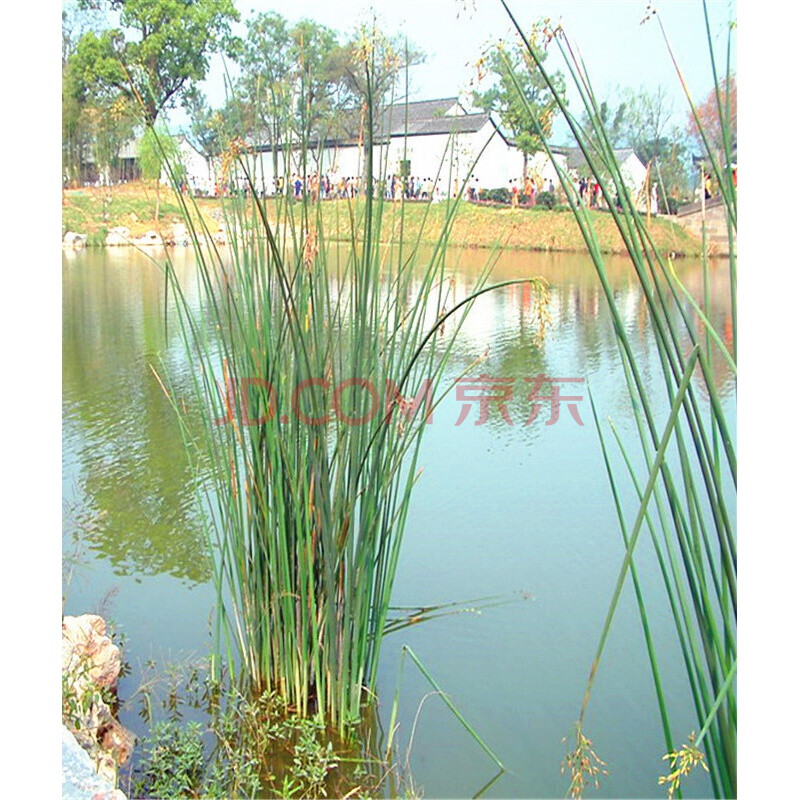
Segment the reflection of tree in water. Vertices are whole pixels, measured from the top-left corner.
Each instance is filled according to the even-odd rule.
[[[550,411],[545,402],[536,421],[525,427],[533,403],[527,399],[532,385],[523,381],[540,373],[552,377],[583,377],[589,380],[596,398],[601,398],[605,413],[619,419],[630,417],[630,399],[626,386],[611,314],[598,278],[591,264],[584,259],[573,264],[571,257],[566,257],[541,271],[551,282],[550,313],[553,321],[544,342],[538,341],[536,316],[525,285],[505,288],[473,310],[484,324],[466,327],[466,334],[456,345],[454,363],[463,370],[488,343],[490,356],[469,370],[470,379],[486,373],[491,377],[515,377],[514,394],[508,408],[514,427],[507,425],[495,404],[491,404],[487,425],[498,436],[509,435],[519,426],[537,437]],[[634,350],[637,366],[646,385],[660,378],[662,366],[652,335],[652,325],[645,297],[626,259],[609,259],[608,276],[615,303]],[[728,289],[721,277],[713,276],[709,317],[724,336],[725,317],[729,314]],[[700,264],[684,263],[680,265],[682,279],[699,303],[702,298],[702,270]],[[526,276],[531,268],[523,262],[516,266],[503,257],[496,280]],[[717,353],[713,362],[715,378],[720,388],[733,385],[732,376]],[[561,395],[587,395],[587,385],[565,383],[560,386]],[[479,412],[475,403],[463,424],[473,424]],[[673,299],[669,304],[676,319],[681,310]],[[468,278],[460,276],[461,292],[468,291]],[[681,298],[681,309],[692,312],[687,298]],[[698,390],[705,393],[702,377],[697,377]],[[551,388],[546,383],[541,394],[548,394]],[[482,329],[471,336],[473,326]],[[687,335],[685,344],[688,351],[690,343]],[[561,374],[568,363],[568,373]],[[563,403],[560,411],[568,413]]]
[[[151,371],[149,361],[170,377],[179,396],[191,397],[189,368],[176,326],[165,343],[163,323],[163,274],[146,258],[125,247],[124,253],[86,251],[66,262],[63,284],[63,363],[64,459],[76,464],[77,501],[98,520],[83,537],[87,548],[109,559],[118,575],[168,573],[193,583],[210,579],[210,562],[201,516],[194,503],[193,480],[175,415]],[[506,253],[495,269],[491,280],[543,276],[550,282],[552,326],[542,344],[533,296],[525,285],[506,287],[477,301],[455,343],[448,374],[452,379],[473,364],[469,376],[514,377],[514,392],[507,409],[514,426],[506,425],[495,404],[490,404],[487,427],[499,439],[523,436],[525,441],[537,440],[551,411],[545,402],[536,421],[525,427],[531,409],[529,377],[590,377],[595,397],[602,397],[603,413],[621,420],[630,416],[630,405],[608,307],[595,272],[585,256]],[[637,362],[646,381],[661,371],[644,296],[634,282],[628,261],[609,259],[609,280],[625,326],[636,349]],[[464,251],[457,262],[450,305],[465,295],[486,262],[486,254]],[[710,307],[705,312],[723,336],[729,308],[729,287],[712,266]],[[699,263],[678,264],[679,277],[703,308],[703,274]],[[562,384],[561,395],[584,395],[579,408],[584,424],[589,424],[586,384]],[[713,365],[718,387],[736,386],[720,354],[715,355]],[[702,323],[685,298],[680,303],[702,332]],[[480,407],[474,403],[463,425],[473,427]],[[454,424],[462,406],[457,402],[447,423]],[[562,404],[563,424],[575,424]],[[489,357],[474,364],[489,345]],[[442,348],[447,335],[432,344]],[[192,285],[191,274],[181,282]]]
[[[158,364],[157,351],[165,352],[172,376],[178,375],[176,390],[189,394],[187,367],[179,362],[180,344],[172,347],[176,331],[170,333],[171,342],[165,344],[163,326],[163,276],[156,266],[131,251],[120,267],[92,252],[63,272],[63,386],[65,459],[74,460],[79,503],[94,511],[100,521],[82,533],[87,549],[109,559],[118,575],[168,573],[193,583],[210,580],[210,562],[201,521],[195,507],[192,473],[186,457],[176,416],[152,373],[149,363]]]
[[[490,408],[488,423],[493,433],[509,436],[517,428],[523,428],[527,438],[534,438],[540,435],[544,421],[548,419],[549,409],[543,407],[539,418],[529,426],[525,425],[531,413],[532,403],[526,399],[530,392],[531,384],[525,382],[524,378],[533,378],[540,373],[550,376],[550,369],[546,355],[546,344],[541,334],[540,323],[536,307],[536,298],[532,296],[529,285],[509,286],[503,290],[503,305],[507,307],[513,316],[492,342],[492,355],[480,369],[493,377],[514,378],[513,398],[507,405],[513,427],[506,424],[496,408]],[[476,408],[471,414],[470,421],[477,412]]]

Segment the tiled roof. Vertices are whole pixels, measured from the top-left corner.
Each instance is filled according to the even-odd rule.
[[[384,107],[375,117],[375,142],[385,141],[391,137],[426,135],[445,135],[477,132],[491,119],[488,113],[464,113],[459,105],[457,96],[433,100],[397,103]],[[325,138],[325,145],[345,145],[357,143],[362,131],[362,118],[360,110],[344,110],[336,120],[336,127],[330,129]],[[257,136],[250,139],[251,145],[261,138],[261,144],[255,146],[259,150],[271,150],[266,136]],[[311,146],[317,146],[319,142],[311,141]]]
[[[555,155],[562,155],[566,157],[566,165],[568,169],[582,169],[587,167],[587,163],[582,151],[579,147],[553,146],[551,149]],[[613,150],[617,160],[621,164],[631,156],[635,151],[631,148],[621,148]]]
[[[379,121],[377,134],[380,139],[389,136],[405,136],[443,134],[477,132],[489,119],[489,113],[425,116],[412,106],[419,105],[409,103],[407,116],[405,106],[396,106],[385,109]]]
[[[383,109],[379,115],[378,128],[383,135],[403,135],[406,128],[406,119],[410,132],[435,120],[445,118],[448,112],[453,110],[458,104],[458,97],[450,97],[433,100],[407,102],[398,102]]]

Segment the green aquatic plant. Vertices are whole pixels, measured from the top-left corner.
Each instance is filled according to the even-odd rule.
[[[127,792],[136,797],[198,797],[221,798],[376,796],[387,776],[396,772],[397,767],[381,756],[374,736],[342,738],[317,719],[301,716],[276,692],[246,694],[225,676],[219,679],[210,674],[208,659],[199,662],[171,663],[159,670],[153,661],[147,666],[148,678],[137,693],[148,698],[142,709],[148,728],[128,782]],[[379,727],[371,717],[364,727],[372,731]]]
[[[659,657],[650,628],[645,594],[636,569],[635,549],[641,531],[649,534],[666,594],[657,599],[669,605],[694,707],[706,741],[703,767],[707,766],[715,797],[736,797],[736,692],[737,553],[734,521],[737,465],[733,426],[715,378],[715,362],[736,375],[737,327],[736,302],[736,241],[737,205],[733,146],[735,130],[726,84],[731,81],[731,36],[727,45],[725,78],[719,78],[706,4],[703,10],[722,135],[722,149],[713,147],[674,58],[662,25],[663,37],[677,71],[706,151],[704,158],[718,185],[728,229],[731,318],[729,342],[712,324],[676,276],[672,263],[656,251],[647,225],[627,187],[602,119],[601,105],[593,91],[587,68],[563,29],[542,22],[538,33],[560,52],[585,114],[581,123],[568,107],[538,53],[505,2],[501,0],[530,56],[529,66],[547,81],[593,176],[599,185],[631,259],[632,268],[646,300],[650,324],[661,367],[661,375],[645,377],[608,278],[589,211],[580,203],[568,174],[559,165],[549,145],[543,144],[559,176],[561,187],[579,225],[610,309],[642,453],[628,453],[612,426],[621,461],[614,462],[593,405],[602,451],[626,551],[591,667],[577,727],[576,743],[564,763],[571,773],[573,794],[586,760],[585,716],[622,588],[630,576],[643,629],[666,746],[679,774],[670,783],[670,793],[680,794],[679,779],[691,764],[702,763],[699,751],[683,758],[675,747],[669,713],[670,701],[661,678]],[[628,477],[639,501],[632,522],[621,498],[622,471]],[[704,309],[708,309],[711,279],[703,230]],[[671,410],[666,424],[658,419],[653,408],[659,395]],[[656,10],[650,5],[647,18],[661,26]]]
[[[211,231],[196,226],[188,198],[179,194],[196,253],[201,311],[192,306],[191,293],[168,263],[165,281],[178,306],[177,323],[196,369],[190,406],[166,388],[182,420],[186,444],[195,461],[215,558],[217,656],[254,696],[276,691],[299,716],[312,716],[342,730],[360,720],[364,704],[373,699],[383,633],[399,626],[390,615],[391,592],[412,490],[420,474],[418,459],[422,435],[437,403],[447,361],[469,308],[481,294],[522,280],[487,284],[491,260],[469,295],[456,296],[447,261],[449,234],[459,203],[451,201],[437,244],[423,257],[419,241],[404,237],[404,203],[386,204],[373,191],[387,173],[373,152],[376,104],[371,97],[375,51],[365,40],[361,59],[368,100],[364,107],[363,181],[359,198],[335,201],[349,231],[349,241],[329,241],[318,198],[259,197],[257,158],[242,140],[233,139],[221,163],[240,188],[225,206],[227,252],[219,247]],[[305,165],[315,155],[312,142],[298,142],[298,163]],[[392,226],[388,244],[380,244],[383,227]]]
[[[202,737],[202,727],[199,723],[191,722],[183,726],[174,721],[165,721],[156,724],[146,741],[143,762],[136,786],[137,796],[168,798],[195,797],[200,795],[203,781],[205,766],[204,747]]]

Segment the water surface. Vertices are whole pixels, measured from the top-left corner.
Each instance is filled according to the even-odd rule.
[[[586,393],[590,385],[601,420],[611,419],[634,450],[633,420],[610,319],[595,271],[585,255],[505,253],[494,270],[494,278],[544,276],[550,284],[552,326],[541,343],[533,298],[525,287],[509,287],[478,300],[463,331],[450,368],[454,376],[489,349],[477,372],[514,379],[514,399],[507,405],[511,426],[492,406],[486,425],[475,425],[477,406],[460,426],[455,425],[463,406],[452,392],[436,410],[419,457],[424,470],[412,500],[393,600],[398,605],[413,606],[499,595],[513,600],[500,607],[459,614],[406,629],[384,640],[380,681],[385,722],[396,684],[401,646],[409,644],[509,769],[485,794],[500,797],[563,797],[566,785],[559,769],[580,705],[591,660],[624,551]],[[102,609],[126,636],[132,672],[121,684],[122,697],[134,693],[147,659],[162,663],[208,653],[213,605],[210,556],[192,493],[193,480],[175,418],[155,376],[169,374],[178,387],[191,373],[176,326],[164,324],[163,251],[150,256],[122,248],[63,254],[63,477],[65,558],[78,548],[78,562],[65,589],[67,614]],[[639,618],[628,586],[622,598],[586,722],[586,731],[611,770],[596,796],[662,796],[657,780],[665,750]],[[406,663],[401,691],[400,733],[415,782],[427,797],[473,797],[493,776],[496,770],[411,665]],[[643,536],[637,554],[675,732],[678,737],[698,728],[652,554]],[[611,282],[646,378],[658,386],[660,369],[641,292],[626,259],[609,260]],[[583,395],[575,404],[581,427],[563,404],[558,422],[549,426],[547,405],[529,426],[528,379],[539,375],[585,378],[585,384],[562,384],[562,394]],[[722,332],[730,329],[726,267],[712,264],[709,316]],[[462,296],[488,258],[483,251],[453,251],[456,291]],[[698,262],[680,262],[681,280],[702,299],[702,271]],[[192,253],[177,249],[173,257],[180,275],[191,285],[194,267]],[[735,384],[718,358],[717,380],[733,413]],[[686,796],[708,795],[709,785],[699,775],[688,782]],[[143,734],[135,705],[122,712],[123,723]],[[632,520],[637,506],[628,488],[622,497]],[[669,410],[658,393],[654,405],[663,421]]]

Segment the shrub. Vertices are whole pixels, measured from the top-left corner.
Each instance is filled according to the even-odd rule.
[[[549,191],[543,191],[538,194],[536,198],[536,205],[543,206],[549,209],[553,209],[556,204],[556,198],[554,193]]]
[[[489,202],[501,203],[506,204],[510,204],[510,193],[508,189],[504,187],[498,188],[481,191],[481,200]]]

